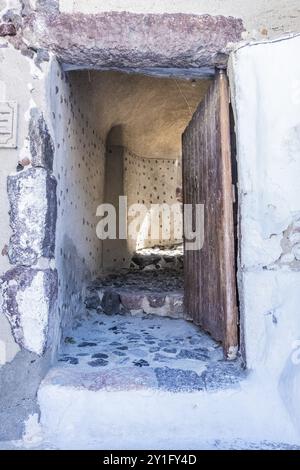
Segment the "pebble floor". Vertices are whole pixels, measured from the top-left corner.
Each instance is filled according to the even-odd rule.
[[[155,316],[133,317],[129,315],[115,315],[109,316],[92,312],[84,320],[79,322],[71,334],[64,338],[64,346],[58,360],[61,370],[77,371],[83,376],[93,371],[96,375],[106,377],[105,383],[115,384],[116,388],[129,387],[131,379],[134,386],[142,381],[148,386],[173,391],[191,391],[231,386],[239,381],[244,375],[239,361],[229,362],[224,360],[221,346],[190,322]]]

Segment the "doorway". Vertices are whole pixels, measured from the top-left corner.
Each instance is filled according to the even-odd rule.
[[[187,160],[182,161],[181,135],[190,124],[215,85],[215,80],[162,78],[116,72],[77,71],[67,73],[62,85],[56,87],[57,114],[62,123],[59,127],[56,168],[59,194],[58,243],[61,264],[58,268],[60,279],[59,306],[64,315],[64,344],[60,361],[69,365],[94,363],[90,367],[110,367],[110,360],[119,366],[129,360],[131,366],[143,367],[159,365],[168,366],[175,360],[185,368],[191,367],[196,373],[205,361],[216,363],[222,358],[222,344],[228,358],[226,336],[220,336],[196,318],[186,301],[192,294],[203,315],[205,306],[193,276],[188,277],[185,266],[191,259],[183,247],[183,235],[171,230],[166,241],[161,235],[163,227],[160,213],[158,221],[158,235],[153,235],[147,224],[152,205],[180,205],[176,216],[183,221],[182,203],[187,201],[185,189],[189,187],[187,175],[192,166],[186,165]],[[125,196],[129,207],[133,204],[145,205],[146,210],[138,226],[138,238],[132,239],[120,236],[120,198]],[[100,239],[97,232],[98,224],[106,217],[97,210],[101,204],[114,206],[116,215],[116,238]],[[167,339],[151,334],[151,329],[163,331]],[[81,224],[82,229],[70,234],[69,226]],[[134,359],[125,351],[134,349],[139,356]],[[132,216],[126,211],[126,227],[130,225]],[[123,341],[113,341],[109,334],[118,335]],[[211,132],[219,132],[220,126],[212,119],[215,128]],[[99,337],[108,350],[99,349]],[[141,327],[142,322],[147,320],[150,330]],[[207,116],[203,116],[201,123],[209,123]],[[182,328],[176,327],[174,321],[182,322]],[[203,270],[203,286],[208,283]],[[200,325],[212,338],[199,330]],[[188,203],[197,203],[198,199],[190,199]],[[103,337],[103,328],[110,333]],[[122,344],[128,340],[132,346]],[[185,166],[182,179],[182,162]],[[211,106],[210,116],[215,112]],[[195,251],[192,258],[196,264]],[[196,327],[187,322],[192,320]]]

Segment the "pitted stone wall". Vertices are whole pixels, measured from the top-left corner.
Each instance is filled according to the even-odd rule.
[[[161,229],[159,239],[151,237],[151,231],[147,231],[146,229],[150,216],[150,211],[151,205],[161,205],[166,204],[170,207],[178,202],[176,198],[176,189],[180,180],[180,164],[179,159],[166,159],[168,158],[154,159],[144,158],[136,155],[128,150],[126,150],[124,156],[124,181],[125,193],[128,197],[128,207],[132,204],[145,204],[148,212],[142,224],[136,243],[132,243],[133,250],[159,245],[171,245],[182,241],[182,232],[175,233],[174,228],[174,219],[171,211],[167,218],[170,225],[170,240],[163,239]],[[180,218],[182,222],[182,214],[179,206],[175,214],[177,227],[180,227]],[[162,222],[160,216],[160,230],[162,227]]]
[[[98,238],[96,232],[97,217],[96,212],[98,205],[103,202],[104,182],[105,145],[95,126],[96,117],[94,108],[92,104],[93,98],[89,89],[89,83],[85,76],[74,84],[71,74],[67,74],[62,71],[58,63],[54,63],[49,81],[51,116],[52,126],[54,130],[55,148],[54,173],[57,179],[57,199],[58,209],[57,213],[56,250],[55,256],[58,273],[59,292],[58,301],[58,315],[62,322],[62,328],[70,324],[73,319],[83,313],[83,302],[85,285],[98,274],[102,266],[102,242]],[[113,185],[113,180],[108,183]]]

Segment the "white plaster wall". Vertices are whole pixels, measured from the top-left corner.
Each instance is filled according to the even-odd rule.
[[[18,107],[17,148],[13,149],[4,148],[0,148],[0,218],[1,222],[0,239],[0,276],[12,267],[9,263],[6,247],[8,245],[11,234],[11,230],[9,224],[9,205],[7,191],[7,176],[16,172],[18,161],[25,157],[30,157],[29,151],[28,128],[31,108],[37,107],[43,110],[47,117],[45,90],[45,82],[50,65],[49,63],[43,63],[39,69],[30,58],[24,56],[10,45],[6,39],[0,39],[0,101],[17,101]],[[0,365],[12,361],[19,349],[14,340],[7,320],[4,314],[0,311]],[[3,8],[8,6],[13,7],[15,2],[5,2],[0,4]]]
[[[176,195],[176,187],[178,186],[179,160],[163,158],[158,159],[144,158],[135,154],[125,148],[124,161],[124,185],[125,193],[128,198],[128,206],[135,204],[145,204],[150,218],[150,206],[153,204],[167,204],[171,206],[177,202]],[[168,219],[170,222],[170,240],[164,240],[162,237],[156,238],[151,237],[151,233],[147,234],[147,231],[141,228],[140,235],[137,241],[130,241],[131,251],[142,248],[157,245],[169,245],[180,242],[183,238],[174,233],[174,221],[172,216]],[[176,219],[182,218],[180,210],[175,216]],[[145,226],[147,226],[147,217],[144,221]],[[176,220],[177,226],[179,226]]]
[[[247,365],[274,385],[274,393],[279,390],[285,407],[300,430],[300,415],[297,400],[300,395],[300,320],[299,309],[300,275],[299,251],[300,202],[300,63],[297,59],[300,45],[300,36],[284,40],[251,45],[238,49],[231,57],[231,79],[235,106],[238,160],[240,220],[240,252],[239,277],[242,331],[244,337]]]
[[[55,136],[55,151],[54,171],[58,184],[57,188],[58,214],[56,234],[56,266],[58,271],[59,285],[58,312],[62,322],[62,326],[68,325],[71,319],[82,313],[84,290],[87,282],[99,273],[102,263],[102,244],[96,234],[96,227],[98,220],[96,216],[97,206],[103,202],[104,192],[104,177],[105,145],[93,125],[95,118],[90,110],[90,97],[85,85],[86,81],[72,83],[72,76],[68,76],[62,72],[59,65],[54,63],[50,79],[50,103],[52,115],[52,124]]]
[[[221,15],[239,17],[243,19],[248,35],[254,38],[279,35],[285,32],[300,32],[300,6],[298,0],[190,0],[84,0],[59,0],[60,11],[70,13],[74,12],[93,13],[97,13],[105,11],[127,11],[141,13],[187,13]]]

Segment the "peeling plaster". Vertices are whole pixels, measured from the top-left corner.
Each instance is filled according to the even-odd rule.
[[[29,288],[24,291],[20,290],[16,296],[16,300],[20,314],[20,326],[24,340],[23,346],[30,351],[40,355],[42,354],[46,343],[48,320],[49,306],[46,299],[43,282],[44,282],[44,276],[42,272],[38,272],[31,284]]]

